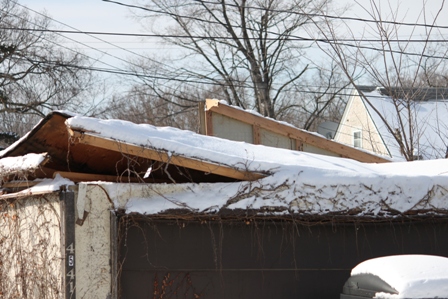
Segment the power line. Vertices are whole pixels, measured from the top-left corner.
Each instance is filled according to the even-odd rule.
[[[56,33],[60,36],[78,44],[82,45],[90,49],[97,51],[102,54],[118,59],[124,62],[129,63],[121,58],[100,50],[96,48],[90,46],[82,42],[73,39],[63,35],[59,32],[56,31],[58,30],[40,29],[44,32],[48,32],[52,33]],[[19,6],[43,17],[75,30],[79,32],[76,28],[59,21],[52,18],[25,6],[17,2],[14,3]],[[114,66],[99,60],[93,58],[83,53],[78,52],[71,48],[65,47],[59,44],[53,43],[66,49],[81,55],[92,60],[97,61],[103,64],[114,68]],[[108,43],[108,42],[92,35],[92,37],[103,42]],[[123,51],[127,49],[121,48]],[[32,23],[28,20],[25,21]],[[21,18],[18,15],[17,17]]]
[[[288,40],[295,41],[322,42],[320,43],[340,45],[353,48],[371,50],[379,52],[398,54],[421,57],[427,58],[448,59],[448,57],[422,53],[407,52],[399,50],[394,50],[382,48],[378,48],[371,46],[365,46],[358,44],[349,44],[345,42],[383,42],[397,43],[401,42],[406,43],[416,42],[423,43],[444,43],[448,41],[446,39],[428,40],[423,39],[415,40],[381,40],[345,39],[326,39],[318,38],[320,39],[301,37],[292,35]],[[0,27],[0,30],[11,30],[30,31],[43,32],[64,33],[68,33],[92,35],[107,35],[130,36],[162,37],[191,38],[196,38],[204,40],[212,40],[216,39],[227,40],[232,38],[230,37],[204,37],[194,36],[172,35],[150,34],[117,33],[109,32],[72,31],[68,30],[61,30],[24,28]],[[131,63],[130,62],[119,57],[89,46],[79,42],[77,42],[89,48],[100,52],[104,54],[115,58],[127,63]],[[125,49],[112,44],[113,46],[154,62],[161,64],[163,63],[160,62],[139,54]],[[172,68],[174,67],[163,64],[166,67]],[[277,40],[275,37],[270,40]],[[255,40],[258,38],[248,38]]]
[[[111,32],[88,31],[72,30],[42,29],[30,28],[0,27],[0,30],[32,31],[35,32],[46,32],[64,34],[77,34],[92,35],[115,36],[138,37],[176,38],[198,39],[203,40],[232,40],[233,38],[229,36],[210,36],[188,35],[166,34],[129,33]],[[332,39],[328,39],[305,37],[292,35],[285,40],[294,41],[321,42],[366,42],[373,43],[377,42],[380,43],[386,41],[383,39],[365,39],[361,38],[339,39],[336,38]],[[396,43],[436,43],[447,42],[447,39],[392,39],[387,42]],[[264,40],[275,41],[279,39],[275,37],[265,37]],[[244,37],[248,40],[259,40],[259,37]],[[113,44],[103,40],[101,40],[105,43]],[[118,48],[125,49],[114,45]],[[130,53],[137,54],[132,52]]]
[[[297,36],[291,36],[288,40],[295,40],[313,42],[331,43],[349,47],[359,48],[382,52],[387,52],[412,56],[416,56],[428,58],[446,59],[446,57],[440,56],[436,56],[428,54],[407,52],[359,45],[347,44],[347,42],[384,42],[383,40],[371,39],[316,39]],[[150,34],[118,33],[114,32],[98,32],[82,31],[78,30],[74,31],[68,30],[43,30],[41,31],[46,31],[58,33],[65,33],[84,34],[92,36],[95,35],[109,35],[151,37],[158,37],[165,38],[163,37],[186,38],[196,38],[212,40],[217,39],[229,39],[229,37],[215,36],[217,37],[206,37],[192,36],[172,35]],[[435,39],[431,40],[425,39],[397,39],[388,41],[388,42],[397,43],[403,42],[408,43],[416,42],[421,43],[437,43],[446,42],[446,39]],[[118,48],[154,62],[160,63],[159,61],[155,61],[147,57],[111,43],[95,37],[97,39]],[[120,60],[126,63],[131,63],[128,61],[87,45],[82,44],[88,48],[93,49],[102,53]],[[103,1],[127,6],[129,5],[114,1],[104,0]],[[199,2],[218,4],[208,1],[201,1]],[[6,29],[17,30],[17,28],[3,28]],[[22,28],[18,30],[29,30],[31,29]],[[56,21],[71,28],[73,28],[61,22]],[[164,64],[165,67],[172,68],[171,66]],[[142,8],[137,6],[133,6],[131,7]],[[272,38],[273,41],[277,40],[276,38]],[[28,9],[28,8],[19,4],[19,5]],[[36,13],[35,11],[30,9],[32,11]],[[39,29],[33,29],[37,31]]]
[[[86,32],[84,32],[74,27],[43,14],[25,6],[17,2],[14,2],[19,6],[41,16],[58,23],[62,25],[72,29],[73,33],[85,34],[99,41],[107,44],[126,52],[137,56],[149,61],[154,62],[165,67],[172,69],[174,67],[164,64],[161,62],[142,55],[125,48],[118,46],[108,41],[102,39]],[[99,48],[95,48],[87,45],[86,43],[80,42],[62,35],[63,32],[56,32],[59,30],[49,30],[52,32],[59,33],[59,35],[74,42],[82,45],[88,48],[99,52],[107,56],[114,58],[123,62],[127,64],[131,64],[135,66],[138,66],[129,61],[122,58],[100,50]],[[103,64],[111,67],[116,68],[116,67],[104,62],[90,57],[84,54],[81,54],[93,60],[98,61]],[[74,51],[73,49],[69,48],[67,49]]]
[[[135,72],[127,71],[97,59],[95,59],[83,53],[78,52],[73,49],[57,44],[53,41],[46,40],[61,47],[76,53],[85,57],[91,60],[99,62],[105,65],[114,68],[112,69],[100,68],[96,68],[92,66],[82,68],[84,70],[103,73],[137,77],[138,78],[143,78],[143,75],[142,74],[138,74],[134,76]],[[165,64],[161,62],[139,54],[122,47],[115,45],[110,42],[104,40],[95,36],[90,36],[101,42],[106,43],[126,52],[130,53],[145,59],[146,60],[157,63],[157,64],[168,69],[176,70],[175,68],[169,65]],[[67,27],[73,29],[77,32],[81,32],[81,31],[73,27],[41,13],[15,2],[19,6],[43,17]],[[116,56],[103,51],[98,50],[98,48],[87,46],[88,48],[99,52],[105,55],[110,57],[115,58],[128,64],[140,67],[140,66]],[[58,35],[67,39],[75,43],[80,44],[85,46],[85,43],[83,43],[67,37],[59,33]],[[181,81],[171,78],[151,76],[152,79],[161,79],[173,81]],[[185,84],[191,85],[192,83],[184,81],[182,82]],[[164,85],[165,88],[171,88],[170,86]],[[76,66],[72,65],[71,67],[73,68]],[[150,78],[147,75],[145,78]],[[79,65],[78,68],[81,68]]]
[[[98,60],[91,57],[85,54],[75,50],[72,48],[64,46],[57,42],[44,36],[41,36],[42,39],[50,43],[67,50],[81,56],[93,61],[98,61],[103,64],[114,68],[114,66]],[[21,16],[14,14],[10,12],[6,12],[11,15],[16,17],[26,22],[35,26],[41,26]],[[91,49],[96,49],[83,43],[57,33],[56,34],[71,41],[84,46]],[[25,31],[29,31],[31,35],[34,32],[42,32],[46,33],[47,32],[51,33],[51,31],[47,31],[46,29],[39,29],[33,30],[32,28],[28,30]],[[21,5],[16,2],[15,3],[44,17],[50,19],[52,18],[50,18],[33,10]],[[107,54],[106,52],[100,51],[98,51],[104,53],[102,54]],[[5,11],[4,9],[1,10]]]
[[[249,9],[265,11],[268,10],[273,12],[300,15],[310,18],[316,17],[319,18],[323,18],[339,20],[354,21],[366,23],[383,24],[405,26],[418,27],[431,28],[444,29],[448,29],[448,26],[444,25],[432,25],[424,23],[399,22],[395,21],[381,20],[375,20],[356,17],[348,17],[323,14],[300,12],[288,10],[274,9],[269,8],[269,9],[253,6],[245,6],[246,9]],[[158,11],[150,9],[146,7],[128,4],[122,2],[109,0],[102,0],[103,2],[107,2],[131,8],[134,8],[157,13],[165,13],[162,11]],[[194,2],[223,6],[222,2],[216,2],[201,0],[193,0]],[[238,5],[230,3],[225,3],[225,6],[240,8]],[[190,16],[182,16],[188,18],[193,18]],[[204,21],[202,18],[198,20]]]
[[[137,78],[157,79],[169,81],[176,81],[184,83],[202,84],[206,85],[223,86],[228,86],[228,84],[220,83],[209,81],[200,80],[192,79],[179,78],[160,76],[156,76],[134,72],[123,70],[117,67],[104,63],[104,64],[112,67],[113,69],[90,67],[83,67],[71,65],[72,66],[66,65],[68,67],[73,67],[84,68],[82,69],[98,72],[117,74],[121,75],[139,77]],[[75,31],[70,31],[62,30],[58,32],[70,32],[77,33],[88,34],[91,32],[85,32],[77,30]],[[406,53],[399,51],[396,52],[402,54],[417,55],[421,56],[423,54],[417,53]],[[119,59],[129,64],[129,62],[118,57],[109,54],[105,52],[103,53]],[[321,92],[303,91],[309,93],[322,94]],[[376,50],[382,50],[375,48],[371,47],[367,49]],[[57,32],[54,30],[45,30],[35,30],[38,31],[52,31]],[[240,85],[240,87],[249,87],[244,85]],[[352,46],[359,47],[361,46],[350,45],[346,46]],[[132,53],[137,55],[139,54],[129,51]],[[89,48],[96,50],[95,48],[91,47]],[[58,22],[66,26],[64,23]],[[29,29],[21,29],[24,30],[31,30]],[[102,42],[104,40],[98,39]],[[145,56],[138,55],[145,58]],[[112,34],[111,32],[106,34]],[[445,59],[445,57],[439,57]],[[215,79],[219,81],[219,78]],[[343,95],[348,95],[346,94],[340,94]]]
[[[167,77],[163,76],[152,75],[141,73],[123,70],[111,69],[88,66],[83,66],[72,64],[62,63],[58,61],[48,61],[44,62],[29,60],[37,63],[41,63],[56,66],[99,72],[129,76],[146,79],[157,79],[169,81],[174,81],[184,83],[191,83],[216,86],[221,86],[225,87],[230,85],[224,83],[211,82],[209,81],[192,79],[182,78]],[[316,94],[321,95],[326,93],[324,92],[308,90],[295,90],[296,93]],[[338,95],[341,96],[351,96],[353,92],[339,92]],[[239,84],[242,82],[236,81],[237,82],[236,86],[245,88],[252,87],[244,84]],[[319,86],[305,85],[301,87],[307,87],[320,88],[318,87],[328,88],[328,86]],[[386,96],[378,95],[369,95],[369,97],[376,98],[383,98]],[[352,87],[346,87],[345,90],[356,90],[356,88]],[[343,86],[333,86],[332,89],[341,89]]]

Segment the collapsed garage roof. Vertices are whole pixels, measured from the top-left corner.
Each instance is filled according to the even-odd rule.
[[[20,182],[26,181],[29,188],[31,184],[51,184],[51,180],[61,182],[61,178],[74,183],[101,184],[107,190],[117,209],[125,209],[127,213],[156,214],[181,208],[197,213],[216,213],[222,210],[249,210],[273,214],[346,215],[381,217],[394,217],[398,215],[433,214],[445,214],[448,210],[448,160],[423,161],[375,164],[357,162],[353,160],[249,144],[196,134],[192,132],[166,127],[157,127],[145,124],[140,125],[118,120],[104,120],[74,115],[68,112],[53,112],[46,117],[29,133],[10,147],[0,152],[0,174],[4,196],[10,196],[22,186]],[[120,201],[124,189],[132,187],[134,191],[125,204]]]

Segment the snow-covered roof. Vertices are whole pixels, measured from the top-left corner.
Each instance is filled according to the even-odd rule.
[[[425,159],[436,159],[445,157],[448,144],[448,101],[444,100],[426,99],[423,101],[415,101],[411,102],[412,108],[412,113],[411,118],[413,122],[414,126],[412,134],[414,142],[415,154],[420,155]],[[401,100],[395,101],[390,97],[386,95],[379,89],[363,92],[367,99],[365,105],[382,138],[390,153],[394,159],[404,159],[397,142],[375,109],[380,112],[392,129],[401,129],[401,125],[397,115],[396,105]],[[401,112],[400,116],[405,129],[408,130],[409,122],[408,110],[402,105],[400,105]],[[406,136],[409,138],[410,133],[406,130]]]
[[[411,211],[442,211],[448,209],[448,160],[374,164],[361,163],[353,160],[267,147],[205,136],[172,128],[161,128],[148,125],[138,125],[128,122],[113,120],[102,120],[77,116],[67,120],[67,125],[73,129],[80,129],[102,137],[170,152],[172,154],[188,156],[222,165],[227,165],[257,172],[270,173],[266,177],[253,182],[248,182],[201,184],[186,184],[183,188],[168,192],[154,192],[150,200],[141,197],[131,198],[125,208],[130,212],[150,214],[186,206],[194,212],[216,212],[223,208],[236,209],[274,210],[281,213],[327,214],[354,211],[359,215],[374,215],[392,213],[405,213]],[[150,186],[163,190],[165,187]]]
[[[126,121],[100,119],[65,115],[65,122],[58,121],[63,130],[53,124],[48,128],[59,134],[54,136],[54,145],[50,142],[49,131],[42,136],[48,144],[46,148],[60,170],[69,159],[70,167],[64,173],[68,175],[73,169],[95,171],[121,171],[119,162],[126,165],[137,160],[135,167],[144,165],[141,183],[145,172],[153,166],[154,156],[146,155],[149,150],[165,158],[158,160],[167,165],[186,157],[193,168],[198,164],[206,163],[211,171],[205,173],[199,166],[197,172],[202,172],[201,180],[188,183],[169,184],[93,183],[104,184],[117,209],[124,209],[129,213],[154,214],[167,212],[172,209],[186,209],[195,213],[215,213],[224,210],[250,210],[263,214],[344,215],[394,217],[401,214],[445,214],[448,210],[448,160],[405,162],[374,164],[362,163],[353,160],[249,144],[201,135],[173,128],[134,124]],[[259,174],[258,179],[251,181],[234,180],[227,182],[223,180],[205,180],[215,172],[215,168],[223,167],[250,174]],[[29,148],[24,140],[22,145],[15,145],[14,149],[5,153],[24,154]],[[59,135],[65,130],[80,133],[71,137]],[[34,132],[35,144],[42,144],[38,132]],[[176,171],[182,171],[180,166],[170,170],[173,177]],[[140,161],[133,157],[126,159],[130,154],[139,156]],[[167,168],[158,166],[162,173]],[[56,167],[47,163],[47,168]]]
[[[17,157],[9,157],[0,159],[0,179],[4,177],[13,175],[14,176],[34,171],[36,170],[49,159],[48,155],[45,153],[39,154],[35,154],[31,153],[26,155]]]

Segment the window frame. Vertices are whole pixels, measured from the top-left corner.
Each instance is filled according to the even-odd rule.
[[[362,130],[358,129],[352,131],[352,143],[353,147],[358,148],[362,148]],[[359,136],[358,137],[355,135],[359,134]],[[358,143],[358,147],[357,145]]]

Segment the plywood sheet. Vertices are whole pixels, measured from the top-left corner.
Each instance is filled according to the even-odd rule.
[[[252,125],[233,119],[217,113],[213,113],[212,117],[213,129],[213,136],[235,141],[241,141],[249,143],[253,143],[253,138],[254,140]]]

